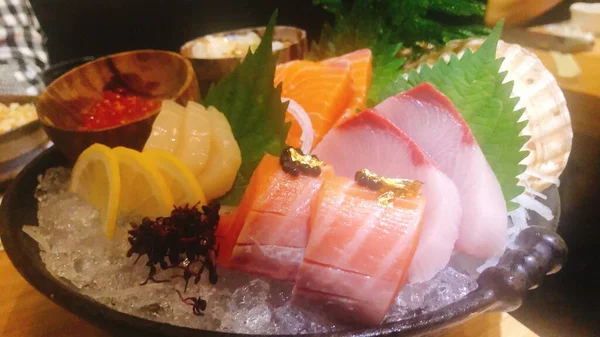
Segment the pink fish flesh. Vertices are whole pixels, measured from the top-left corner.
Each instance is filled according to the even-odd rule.
[[[458,190],[455,185],[421,150],[413,141],[388,120],[373,111],[367,110],[348,119],[330,131],[316,148],[314,152],[320,159],[333,166],[337,174],[352,178],[356,171],[366,168],[377,174],[391,178],[406,178],[424,182],[423,188],[427,201],[424,212],[423,228],[417,250],[409,269],[408,278],[409,283],[423,282],[430,279],[448,263],[458,235],[459,222],[461,217],[461,207]]]
[[[462,216],[456,248],[467,254],[480,258],[486,258],[503,253],[507,237],[507,213],[506,206],[500,185],[467,124],[448,98],[431,85],[426,83],[405,92],[389,98],[378,105],[375,111],[388,119],[412,139],[437,165],[445,173],[452,179],[458,188],[462,206]]]

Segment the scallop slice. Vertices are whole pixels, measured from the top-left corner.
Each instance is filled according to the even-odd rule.
[[[185,113],[179,136],[179,140],[174,154],[193,172],[194,176],[198,177],[204,168],[209,159],[211,151],[211,119],[205,107],[195,102],[190,101],[185,109]]]
[[[520,120],[528,122],[520,134],[531,136],[521,151],[529,151],[528,156],[520,163],[527,166],[526,171],[519,176],[519,184],[535,191],[541,192],[553,184],[558,185],[560,175],[565,168],[571,152],[573,133],[570,116],[564,95],[555,78],[536,55],[519,45],[499,41],[496,54],[496,58],[504,58],[500,71],[507,71],[505,82],[514,81],[512,95],[520,98],[515,110],[526,108]],[[424,64],[433,65],[439,57],[448,61],[454,52],[460,58],[467,49],[476,50],[483,44],[484,39],[450,41],[445,48],[422,58],[418,61],[417,70]]]
[[[207,199],[210,200],[220,197],[227,193],[232,187],[241,164],[241,152],[237,142],[234,137],[230,126],[225,116],[213,107],[210,107],[206,110],[210,119],[212,129],[210,138],[211,140],[211,153],[207,163],[198,178],[200,185],[204,191]]]
[[[144,150],[153,149],[166,151],[174,154],[179,141],[179,136],[185,112],[185,108],[172,100],[164,100],[160,111],[154,123],[149,137],[144,147]]]

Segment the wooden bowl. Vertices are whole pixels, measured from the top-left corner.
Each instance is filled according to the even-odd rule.
[[[243,60],[243,56],[239,57],[207,58],[197,58],[193,56],[192,49],[193,45],[208,35],[206,35],[187,42],[180,48],[180,53],[189,59],[192,64],[200,85],[200,89],[203,95],[206,95],[210,85],[220,80],[223,76],[231,71]],[[291,44],[283,49],[277,51],[279,54],[278,63],[284,63],[293,60],[305,58],[308,50],[306,31],[295,27],[285,26],[276,26],[274,29],[273,40],[289,42]],[[266,27],[257,27],[226,31],[209,35],[214,36],[218,36],[238,34],[245,34],[249,32],[254,32],[261,37],[263,37]]]
[[[42,128],[38,119],[4,133],[0,133],[0,193],[5,190],[8,184],[20,171],[26,164],[42,152],[48,145],[48,137]],[[25,104],[29,103],[34,104],[38,96],[14,95],[0,95],[0,103],[7,105],[12,103]]]
[[[156,50],[138,50],[106,56],[84,64],[66,73],[52,82],[39,97],[36,104],[39,119],[47,134],[57,147],[73,162],[83,150],[97,142],[111,147],[122,146],[141,150],[150,134],[153,123],[159,110],[153,112],[141,119],[122,125],[96,130],[81,130],[82,114],[100,99],[106,89],[121,87],[145,97],[160,99],[173,99],[183,105],[190,100],[198,100],[200,96],[197,80],[191,64],[187,59],[176,53]]]

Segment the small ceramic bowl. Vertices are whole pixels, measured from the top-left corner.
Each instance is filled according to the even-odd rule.
[[[187,42],[181,47],[180,52],[191,61],[198,80],[202,94],[205,95],[210,85],[216,82],[236,67],[242,60],[244,56],[234,57],[212,58],[198,58],[193,55],[193,46],[200,41],[209,35],[206,35]],[[305,58],[308,48],[307,44],[306,31],[295,27],[285,26],[277,26],[274,28],[273,41],[287,42],[289,45],[282,49],[277,51],[279,54],[278,63],[284,63],[293,60]],[[255,27],[221,32],[210,35],[215,37],[229,35],[243,35],[252,31],[262,38],[264,34],[266,27]]]
[[[53,81],[39,97],[36,104],[39,119],[52,142],[73,162],[83,150],[97,142],[111,147],[122,146],[141,150],[150,134],[153,123],[159,111],[153,111],[143,118],[122,125],[96,130],[81,130],[82,114],[102,98],[103,92],[108,88],[120,87],[143,96],[158,99],[173,99],[182,104],[199,99],[199,90],[195,74],[189,61],[177,53],[155,50],[140,50],[116,54],[96,59],[71,70]]]
[[[19,172],[26,164],[42,152],[48,146],[48,138],[37,119],[4,133],[0,133],[0,194],[5,189],[8,184]],[[35,103],[37,96],[13,95],[2,95],[0,98],[0,103],[7,105],[14,103],[22,104]]]

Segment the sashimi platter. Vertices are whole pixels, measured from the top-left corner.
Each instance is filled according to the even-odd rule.
[[[559,217],[557,187],[571,151],[572,131],[565,99],[553,76],[532,52],[501,40],[503,22],[490,29],[476,24],[459,28],[426,18],[423,13],[404,13],[392,3],[373,6],[371,1],[322,1],[335,20],[300,58],[282,61],[277,55],[293,43],[275,40],[277,12],[259,36],[202,39],[211,57],[218,58],[220,45],[240,51],[239,64],[201,95],[188,59],[164,78],[180,78],[188,70],[194,80],[175,94],[144,92],[153,85],[136,85],[161,69],[131,74],[111,62],[123,75],[90,81],[91,71],[83,72],[86,81],[77,79],[78,67],[52,83],[38,99],[39,118],[55,145],[27,167],[15,181],[2,206],[2,239],[12,260],[28,281],[59,304],[112,332],[137,331],[146,336],[185,336],[227,333],[271,335],[312,334],[367,335],[404,334],[408,336],[434,332],[485,311],[509,311],[519,307],[529,288],[535,288],[547,274],[557,273],[566,257],[566,245],[555,232]],[[444,8],[449,14],[468,17],[484,15],[484,5],[461,8]],[[93,101],[89,90],[77,95],[72,83],[105,83]],[[103,59],[80,67],[101,73]],[[60,105],[77,113],[60,118]],[[67,78],[69,94],[56,94]],[[154,57],[150,53],[134,62],[146,62]]]

